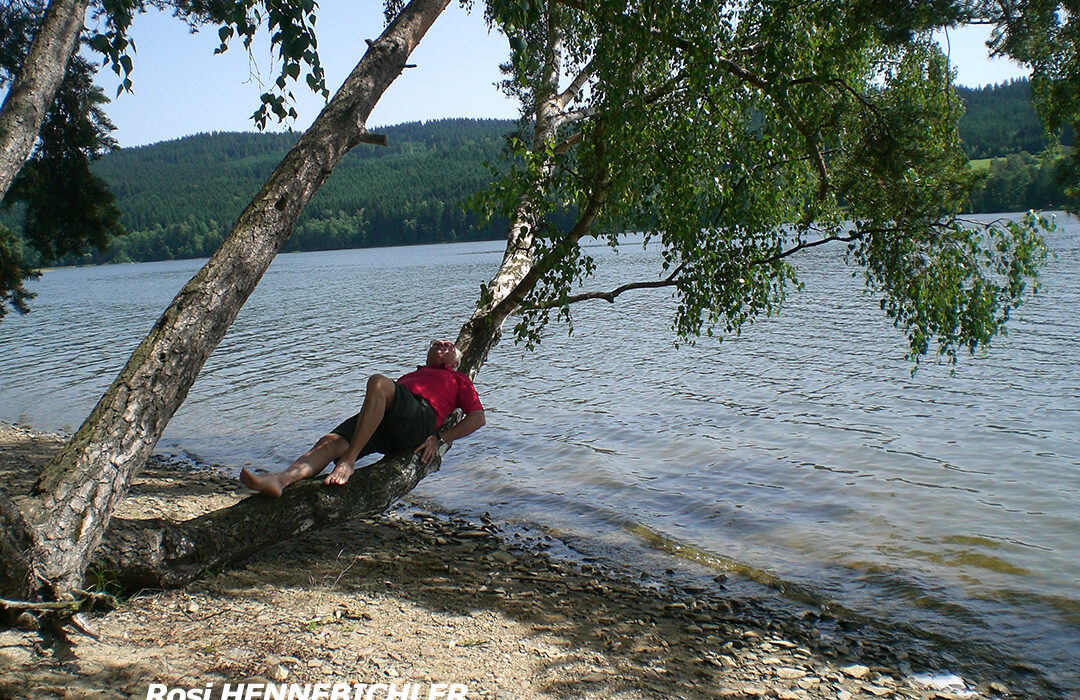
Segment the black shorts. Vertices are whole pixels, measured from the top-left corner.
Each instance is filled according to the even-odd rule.
[[[375,452],[389,454],[413,449],[434,433],[436,417],[433,408],[425,399],[413,394],[395,382],[395,397],[394,402],[373,435],[360,452],[361,457]],[[353,438],[359,413],[343,422],[331,432],[349,441]]]

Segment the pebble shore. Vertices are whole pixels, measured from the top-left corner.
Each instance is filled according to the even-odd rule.
[[[956,658],[936,645],[796,604],[774,605],[736,595],[721,575],[710,583],[686,584],[686,577],[655,575],[646,583],[630,568],[552,555],[566,548],[551,535],[492,520],[436,513],[406,503],[379,517],[362,519],[285,542],[234,568],[204,578],[182,590],[144,591],[122,600],[117,609],[91,617],[98,638],[76,635],[69,657],[43,645],[33,630],[0,629],[0,698],[145,698],[150,682],[190,688],[241,682],[300,683],[459,683],[468,687],[468,698],[772,698],[780,700],[878,698],[922,699],[1066,697],[1002,661]],[[125,517],[188,517],[230,504],[248,492],[235,481],[209,469],[192,473],[182,466],[154,462],[140,476],[119,514]],[[28,486],[38,466],[60,446],[58,437],[0,424],[0,477],[9,493]]]

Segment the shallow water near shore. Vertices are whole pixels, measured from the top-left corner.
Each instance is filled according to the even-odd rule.
[[[1080,224],[1058,217],[1064,229],[1047,241],[1056,255],[1043,273],[1043,291],[1015,314],[1009,333],[986,357],[963,358],[954,373],[931,358],[912,378],[902,335],[892,328],[835,251],[814,250],[798,261],[805,290],[792,293],[779,318],[761,320],[738,337],[673,349],[669,324],[672,303],[662,291],[623,295],[616,304],[578,305],[573,337],[557,326],[534,353],[504,341],[477,378],[489,426],[451,450],[440,472],[420,485],[417,494],[451,509],[552,528],[613,557],[633,557],[635,548],[657,547],[922,634],[1002,653],[1040,671],[1062,689],[1080,689],[1080,437]],[[453,334],[502,253],[498,242],[280,255],[201,375],[159,446],[159,451],[225,467],[280,468],[358,405],[366,376],[377,371],[396,377],[421,361],[428,338]],[[0,418],[49,429],[74,430],[199,260],[50,271],[35,285],[34,313],[0,323]],[[603,247],[591,249],[601,267],[593,289],[656,276],[656,252],[629,244],[616,256]]]

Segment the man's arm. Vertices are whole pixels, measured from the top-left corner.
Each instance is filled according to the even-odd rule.
[[[485,414],[484,410],[478,410],[466,414],[463,419],[456,424],[441,433],[442,440],[450,446],[455,440],[466,436],[474,432],[486,424]]]
[[[422,463],[427,464],[433,458],[437,451],[440,437],[449,446],[456,440],[471,434],[486,424],[486,420],[484,410],[477,410],[465,414],[464,418],[455,425],[436,435],[429,436],[415,451],[420,453]]]

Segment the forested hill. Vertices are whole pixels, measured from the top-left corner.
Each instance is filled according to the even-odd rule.
[[[312,250],[500,238],[505,235],[505,220],[478,227],[477,217],[461,207],[465,199],[488,183],[492,176],[485,163],[497,163],[505,138],[517,125],[507,120],[454,119],[406,124],[378,130],[388,136],[388,148],[362,144],[349,153],[306,208],[285,250]],[[114,241],[108,251],[63,263],[142,261],[209,256],[299,135],[213,132],[115,152],[95,164],[95,171],[108,182],[117,199],[128,234]],[[961,137],[970,158],[989,175],[983,187],[972,195],[972,210],[983,212],[1052,208],[1067,201],[1055,181],[1054,167],[1023,153],[1038,154],[1043,148],[1042,129],[1031,107],[1029,81],[1021,80],[982,89],[958,88],[968,110],[961,124]],[[0,223],[21,230],[17,211],[0,211]]]
[[[313,250],[493,238],[505,235],[505,222],[496,222],[480,229],[474,215],[463,210],[461,203],[492,179],[486,163],[496,163],[506,135],[516,127],[513,121],[457,119],[405,124],[378,130],[388,136],[388,147],[360,145],[347,155],[305,210],[285,250]],[[116,194],[128,234],[114,242],[108,253],[96,255],[95,262],[205,257],[214,251],[244,208],[299,136],[292,134],[215,133],[197,135],[144,147],[120,150],[102,159],[94,168]]]
[[[1030,82],[1025,79],[1017,79],[1006,83],[978,88],[957,87],[957,91],[965,106],[965,113],[960,123],[960,133],[965,151],[970,159],[996,158],[1027,151],[1031,154],[1037,154],[1045,149],[1046,144],[1042,125],[1033,108],[1031,101]]]
[[[975,89],[961,87],[956,89],[965,106],[965,113],[960,123],[960,135],[965,151],[975,167],[985,173],[986,177],[981,186],[972,191],[970,205],[973,212],[996,212],[1078,206],[1066,197],[1061,182],[1064,176],[1064,162],[1059,158],[1056,163],[1036,156],[1043,153],[1048,145],[1042,126],[1032,106],[1030,82],[1026,79],[1019,79],[998,85]],[[1060,137],[1063,143],[1071,146],[1075,137],[1067,129]]]

